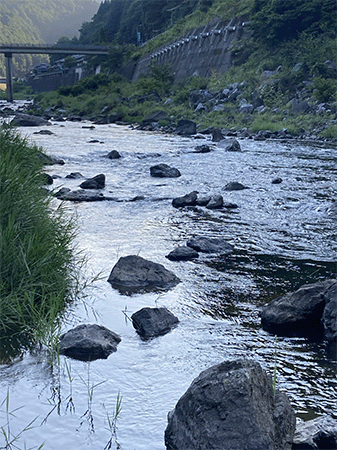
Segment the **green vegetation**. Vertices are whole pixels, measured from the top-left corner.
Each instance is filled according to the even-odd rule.
[[[16,346],[53,341],[62,313],[76,292],[78,270],[74,259],[74,250],[72,246],[75,230],[74,222],[66,216],[65,210],[52,204],[54,198],[45,187],[47,177],[42,168],[48,159],[36,146],[29,145],[26,140],[4,125],[0,130],[0,191],[1,195],[0,216],[0,313],[1,356],[3,360],[6,353],[5,343]]]

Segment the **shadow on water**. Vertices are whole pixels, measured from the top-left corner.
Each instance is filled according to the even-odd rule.
[[[249,304],[259,307],[288,292],[298,290],[302,285],[313,283],[327,279],[336,277],[336,263],[332,262],[307,260],[300,260],[285,258],[276,255],[254,254],[243,251],[235,251],[231,254],[221,256],[205,262],[207,266],[225,274],[227,283],[218,284],[218,289],[209,292],[202,307],[204,313],[216,318],[224,318],[230,316],[236,316],[242,314],[242,304]]]

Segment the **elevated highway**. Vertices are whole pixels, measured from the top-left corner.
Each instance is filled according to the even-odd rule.
[[[22,44],[18,43],[8,44],[0,43],[0,53],[5,54],[6,66],[6,85],[7,99],[9,102],[13,102],[13,88],[12,77],[13,79],[12,60],[13,54],[67,54],[71,55],[75,54],[94,55],[108,55],[109,50],[107,46],[93,45],[71,45],[57,44],[53,45],[41,44]]]

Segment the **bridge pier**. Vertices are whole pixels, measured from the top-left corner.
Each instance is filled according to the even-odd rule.
[[[12,72],[13,74],[12,65],[12,53],[7,52],[6,54],[5,52],[6,68],[6,83],[7,101],[12,103],[13,101],[13,84],[12,79],[13,81]]]

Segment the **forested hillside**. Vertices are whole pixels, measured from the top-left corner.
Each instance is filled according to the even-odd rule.
[[[98,9],[99,4],[93,0],[1,0],[0,5],[0,42],[7,43],[46,43],[53,44],[62,36],[72,37],[79,34],[78,32],[83,22],[90,20]],[[34,62],[34,60],[41,61],[42,56],[19,55],[14,57],[14,69],[15,75],[23,75]],[[4,59],[1,55],[0,64],[0,75],[4,77]]]

